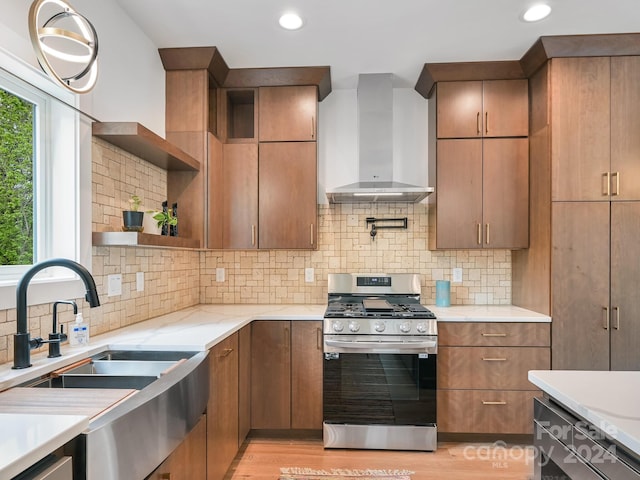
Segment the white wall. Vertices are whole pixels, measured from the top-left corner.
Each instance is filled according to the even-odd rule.
[[[353,89],[332,91],[319,105],[318,188],[318,203],[327,203],[326,190],[359,181],[357,133],[357,91]],[[428,186],[428,151],[427,147],[428,107],[427,101],[412,89],[393,89],[393,122],[394,126],[393,137],[393,180],[414,185]]]
[[[99,74],[96,86],[90,93],[82,95],[80,101],[81,110],[101,121],[135,121],[141,123],[163,137],[165,132],[165,73],[160,60],[157,49],[115,2],[88,0],[71,0],[71,4],[79,12],[89,19],[97,30],[99,43]],[[28,14],[31,2],[24,0],[3,0],[2,5],[3,11],[0,17],[0,47],[6,50],[34,67],[38,66],[29,38],[28,25]]]

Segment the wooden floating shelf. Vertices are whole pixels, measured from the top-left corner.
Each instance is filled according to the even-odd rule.
[[[92,237],[92,242],[94,246],[134,246],[154,248],[188,248],[195,249],[200,248],[199,241],[189,238],[160,235],[148,234],[137,232],[93,232]]]
[[[137,122],[94,122],[92,126],[92,134],[97,137],[130,153],[141,158],[150,163],[169,171],[200,171],[200,162],[182,150]]]

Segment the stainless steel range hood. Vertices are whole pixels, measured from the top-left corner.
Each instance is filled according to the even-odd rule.
[[[420,201],[434,191],[434,187],[422,187],[393,181],[393,97],[392,74],[360,74],[357,93],[358,115],[359,182],[328,190],[326,193],[330,203],[400,202],[416,203]]]

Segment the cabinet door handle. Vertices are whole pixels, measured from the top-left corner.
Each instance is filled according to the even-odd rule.
[[[488,222],[486,225],[486,244],[489,245],[490,243],[490,225]]]
[[[480,112],[477,112],[477,135],[479,135],[481,134],[480,119]]]
[[[620,193],[620,182],[619,180],[620,176],[619,172],[613,172],[611,175],[613,181],[614,176],[615,178],[615,190],[612,191],[612,196],[618,196]]]
[[[610,172],[606,172],[602,174],[603,180],[603,188],[602,195],[607,197],[610,196]]]
[[[284,329],[284,338],[283,336],[284,344],[285,348],[287,348],[289,346],[290,342],[290,336],[289,329],[290,328],[286,327]]]
[[[225,348],[227,349],[223,349],[222,353],[219,356],[219,358],[224,358],[228,356],[232,353],[234,349],[232,348]]]
[[[322,351],[323,347],[323,343],[322,341],[323,337],[323,333],[322,328],[317,328],[316,330],[317,350],[318,350]]]
[[[315,139],[315,118],[312,114],[311,119],[311,139]]]
[[[619,330],[620,328],[620,308],[618,307],[613,307],[613,311],[615,312],[615,323],[613,326],[613,327],[615,330]]]
[[[505,333],[482,333],[481,335],[484,337],[505,337],[508,335]]]
[[[603,328],[606,330],[608,330],[610,325],[609,308],[607,307],[603,307],[604,316],[603,321]]]
[[[255,225],[251,225],[251,245],[254,246],[256,245],[256,227]]]
[[[310,245],[314,245],[314,223],[310,224]]]
[[[482,245],[482,226],[479,222],[477,225],[477,241],[478,245]]]
[[[171,480],[172,476],[172,474],[170,473],[162,473],[159,478],[162,480]]]
[[[482,404],[485,405],[507,405],[507,402],[505,401],[482,401]]]
[[[487,134],[489,133],[488,124],[488,112],[485,112],[485,134]]]
[[[500,362],[507,361],[507,358],[500,358],[496,357],[496,358],[487,357],[483,357],[482,359],[483,361],[492,362]]]

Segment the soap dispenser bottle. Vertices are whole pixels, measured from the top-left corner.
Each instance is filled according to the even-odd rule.
[[[86,323],[84,321],[82,312],[79,312],[76,316],[75,322],[72,326],[69,338],[70,338],[70,343],[72,346],[85,345],[89,343],[89,325]]]

